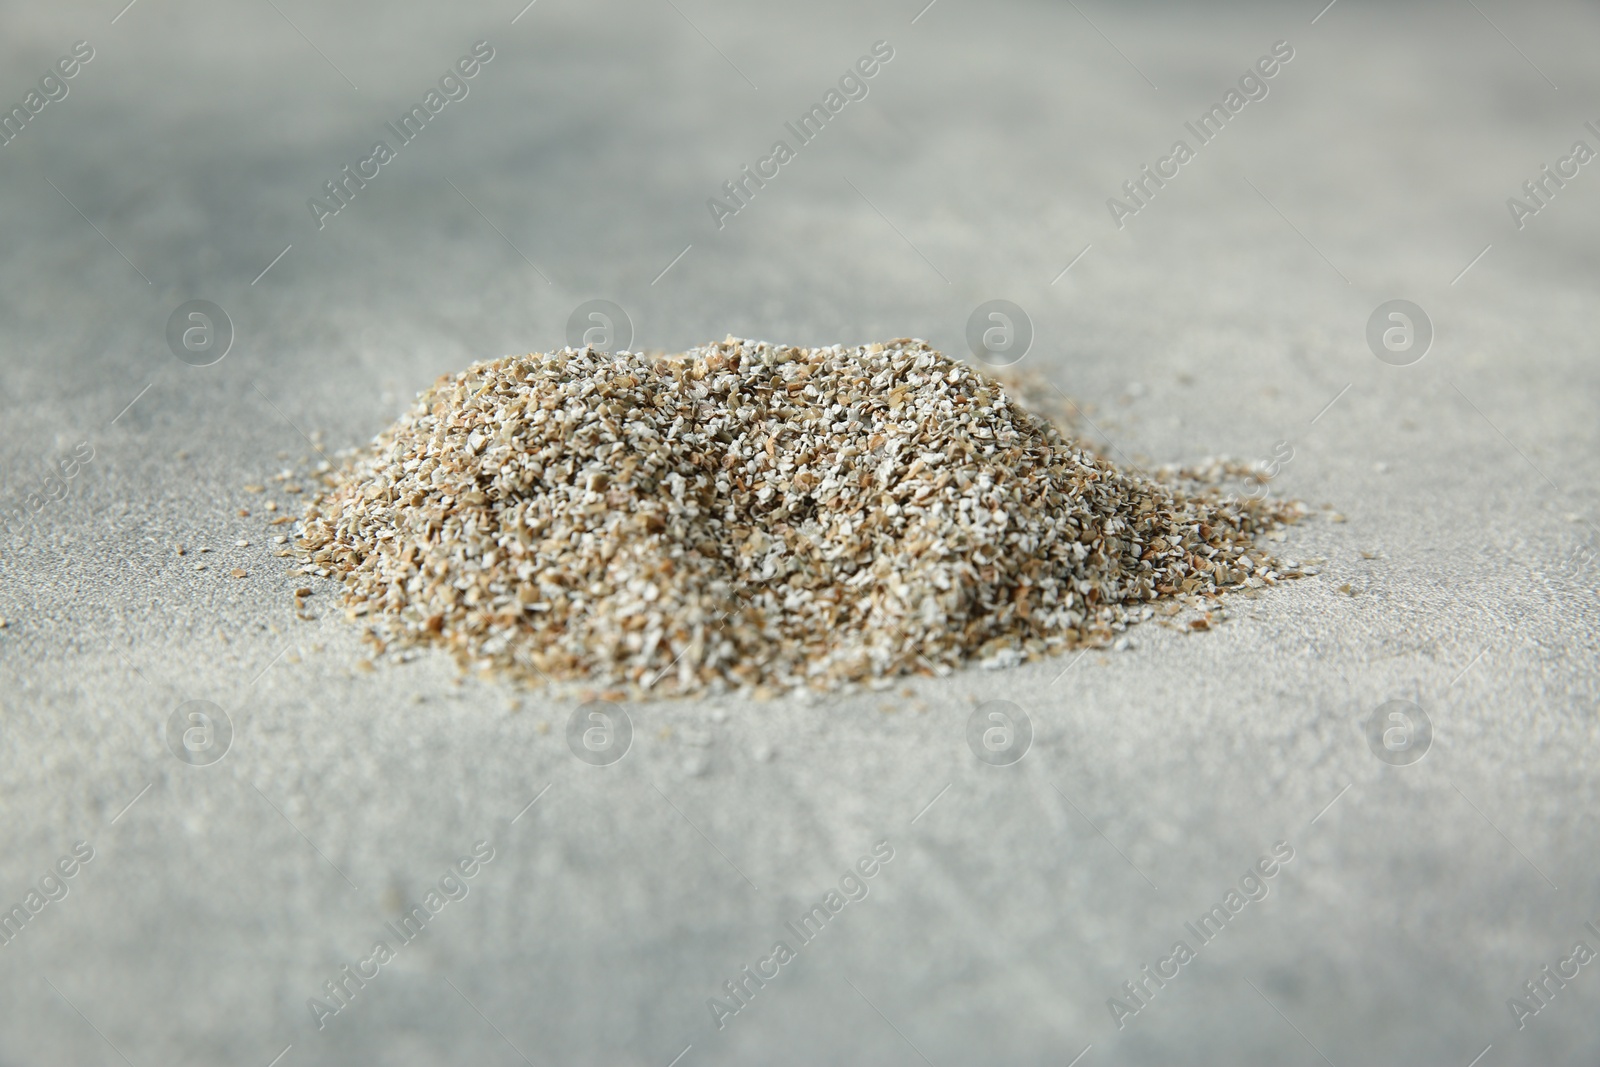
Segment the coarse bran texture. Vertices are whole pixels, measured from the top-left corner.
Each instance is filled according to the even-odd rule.
[[[438,380],[396,424],[322,476],[292,541],[302,572],[339,580],[348,617],[364,622],[377,649],[403,658],[418,646],[443,646],[466,668],[486,668],[528,682],[578,682],[630,691],[771,690],[878,682],[908,673],[943,674],[970,662],[995,667],[1078,646],[1104,646],[1166,599],[1207,609],[1224,588],[1269,584],[1280,576],[1255,539],[1299,515],[1299,506],[1222,493],[1216,479],[1238,467],[1149,475],[1121,469],[1015,401],[997,382],[915,340],[808,349],[731,338],[672,357],[573,349],[492,360]]]

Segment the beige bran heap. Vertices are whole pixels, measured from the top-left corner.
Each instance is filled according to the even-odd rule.
[[[1213,597],[1222,589],[1277,577],[1255,538],[1295,515],[1284,505],[1222,497],[1216,490],[1119,469],[1014,401],[996,382],[915,340],[810,349],[731,339],[671,357],[575,350],[491,360],[438,380],[397,423],[324,479],[293,541],[303,569],[342,581],[344,601],[382,650],[441,645],[465,667],[489,667],[530,682],[563,681],[677,693],[734,687],[827,687],[912,673],[943,673],[973,660],[995,667],[1082,645],[1105,645],[1164,598]]]

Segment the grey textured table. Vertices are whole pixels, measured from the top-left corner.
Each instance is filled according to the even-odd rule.
[[[0,505],[1,908],[15,907],[0,948],[0,1064],[337,1064],[1078,1063],[1580,1064],[1600,1055],[1600,966],[1572,960],[1576,941],[1600,950],[1596,807],[1597,585],[1595,286],[1600,174],[1570,155],[1575,140],[1600,149],[1592,5],[1312,3],[1191,10],[1105,3],[720,4],[707,0],[416,4],[3,4],[0,102],[25,108],[0,156]],[[366,441],[435,376],[486,356],[559,346],[580,303],[603,298],[626,308],[635,347],[674,350],[729,334],[815,344],[920,336],[963,356],[972,309],[996,297],[1023,307],[1036,334],[1023,364],[1083,401],[1114,457],[1159,462],[1294,452],[1270,488],[1315,506],[1279,549],[1322,573],[1231,602],[1230,619],[1208,634],[1140,626],[1128,649],[824,698],[631,703],[632,747],[606,767],[579,762],[565,740],[576,700],[461,678],[441,655],[364,672],[360,632],[331,610],[298,622],[263,507],[317,436],[329,451]],[[980,763],[965,740],[974,707],[1011,700],[1031,723],[1032,747],[1011,766]],[[234,339],[220,362],[174,358],[167,320],[196,298],[224,308]],[[1375,359],[1367,319],[1390,299],[1414,301],[1434,328],[1430,347]],[[786,131],[880,40],[894,51],[806,144]],[[894,854],[809,942],[790,929],[881,840]],[[1189,130],[1280,40],[1294,51],[1204,145]],[[390,131],[481,40],[493,51],[409,139]],[[412,941],[390,927],[481,841],[479,862]],[[190,700],[223,708],[231,731],[192,736],[168,722]],[[1391,701],[1410,716],[1380,760],[1366,722]],[[772,175],[734,210],[723,188],[748,165]],[[42,79],[81,39],[94,51],[69,79]],[[1260,882],[1244,875],[1280,841],[1293,857]],[[1188,928],[1220,902],[1229,922],[1205,941]]]

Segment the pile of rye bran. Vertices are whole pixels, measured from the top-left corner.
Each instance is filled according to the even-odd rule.
[[[1255,539],[1298,516],[1298,505],[1243,499],[1168,470],[1158,478],[1117,467],[1010,398],[997,382],[915,340],[811,350],[730,338],[674,357],[576,350],[491,360],[438,380],[397,423],[323,476],[292,541],[302,571],[341,581],[348,616],[365,622],[380,652],[440,645],[460,662],[533,682],[576,682],[669,694],[721,689],[829,688],[912,673],[942,674],[971,661],[996,667],[1079,646],[1104,646],[1166,599],[1204,605],[1228,587],[1268,585],[1280,576]]]

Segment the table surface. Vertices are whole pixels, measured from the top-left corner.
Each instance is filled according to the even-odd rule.
[[[1213,8],[1029,3],[737,4],[700,0],[321,6],[319,4],[2,4],[0,101],[16,106],[81,39],[94,51],[0,150],[0,505],[1,905],[29,916],[0,952],[0,1063],[262,1064],[1171,1063],[1483,1063],[1591,1063],[1600,1048],[1600,968],[1569,963],[1576,941],[1600,950],[1595,761],[1600,625],[1594,290],[1600,177],[1572,145],[1600,146],[1592,5],[1316,3]],[[314,621],[297,621],[263,504],[293,505],[274,474],[375,435],[433,378],[479,358],[561,346],[580,303],[605,298],[625,309],[635,348],[676,350],[730,334],[811,345],[919,336],[965,358],[972,309],[998,297],[1023,307],[1035,336],[1022,365],[1080,400],[1112,457],[1140,464],[1291,453],[1270,490],[1313,507],[1278,549],[1321,573],[1229,602],[1229,620],[1206,634],[1140,625],[1126,649],[810,699],[713,698],[626,704],[632,745],[618,763],[586,765],[567,746],[578,700],[461,676],[441,654],[365,671],[361,632],[319,596]],[[1010,700],[1033,733],[1020,762],[981,763],[965,740],[974,708]],[[175,358],[168,319],[196,298],[221,306],[234,334],[221,361]],[[1434,334],[1426,353],[1374,358],[1367,320],[1394,298],[1420,306]],[[894,52],[806,144],[787,131],[881,40]],[[481,40],[492,54],[408,143],[388,130]],[[410,943],[388,927],[478,844],[484,862]],[[882,841],[893,854],[811,941],[790,929]],[[706,203],[784,139],[794,156],[720,223]],[[394,154],[322,224],[307,203],[384,139]],[[770,962],[777,940],[795,953],[736,1012],[724,984]],[[1205,144],[1188,130],[1242,80],[1252,95]],[[310,1008],[348,963],[369,976],[335,1015]],[[189,701],[222,710],[213,730],[178,759]],[[1227,896],[1276,845],[1285,856],[1253,901]],[[1523,988],[1545,966],[1579,973],[1538,1001]],[[1412,733],[1369,744],[1369,722],[1399,709]],[[1281,40],[1294,54],[1259,82],[1246,75]],[[1106,202],[1137,178],[1147,191],[1118,221]],[[1189,928],[1219,903],[1230,922],[1206,941]]]

